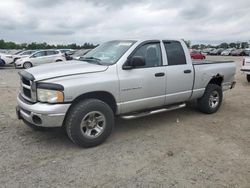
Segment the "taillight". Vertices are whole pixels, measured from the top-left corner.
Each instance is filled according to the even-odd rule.
[[[243,59],[242,66],[246,65],[245,64],[245,59]]]

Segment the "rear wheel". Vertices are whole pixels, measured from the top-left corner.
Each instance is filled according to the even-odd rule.
[[[96,146],[104,142],[108,137],[111,133],[114,125],[114,114],[111,108],[107,104],[102,101],[95,99],[86,99],[88,100],[81,101],[74,105],[68,114],[65,122],[65,126],[67,133],[69,137],[74,143],[83,147],[91,147]]]
[[[30,62],[26,62],[23,64],[23,68],[27,69],[32,67],[32,64]]]
[[[250,82],[250,75],[247,75],[247,81]]]
[[[59,59],[54,62],[61,62],[63,60]]]
[[[223,95],[221,87],[215,84],[208,84],[208,85],[203,96],[199,99],[198,100],[198,107],[201,112],[209,114],[217,112],[220,107],[223,97]]]

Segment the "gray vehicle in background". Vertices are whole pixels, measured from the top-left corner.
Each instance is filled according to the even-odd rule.
[[[126,119],[137,118],[143,116],[185,107],[186,102],[194,100],[198,100],[198,108],[201,112],[209,114],[215,113],[220,107],[223,99],[223,91],[233,88],[235,84],[234,79],[236,68],[235,63],[229,61],[221,62],[197,61],[193,63],[190,56],[189,51],[185,44],[182,40],[118,40],[107,42],[99,46],[90,52],[78,61],[57,63],[36,67],[20,72],[21,88],[17,97],[17,112],[18,118],[23,120],[27,124],[35,128],[50,127],[63,127],[66,131],[69,137],[74,143],[84,147],[89,147],[99,145],[110,135],[113,128],[116,116]]]

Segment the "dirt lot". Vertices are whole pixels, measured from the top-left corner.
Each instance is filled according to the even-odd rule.
[[[202,114],[191,107],[139,119],[126,121],[118,119],[113,134],[103,145],[89,149],[82,149],[71,143],[67,137],[61,129],[52,129],[45,132],[35,131],[28,127],[21,121],[17,120],[15,115],[16,95],[19,83],[17,72],[12,67],[0,69],[0,187],[124,187],[202,187],[250,187],[250,85],[239,71],[242,57],[209,57],[209,59],[225,60],[230,59],[236,61],[238,68],[236,78],[237,83],[236,88],[225,93],[222,106],[218,113],[211,115]]]

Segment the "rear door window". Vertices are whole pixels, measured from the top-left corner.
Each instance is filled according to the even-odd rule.
[[[168,65],[181,65],[186,64],[186,57],[182,46],[180,42],[178,41],[164,41],[164,45],[167,56],[168,61]]]
[[[46,52],[47,56],[58,54],[58,51],[48,51]]]
[[[32,56],[35,57],[41,57],[46,55],[46,52],[45,51],[41,51],[36,53]]]

